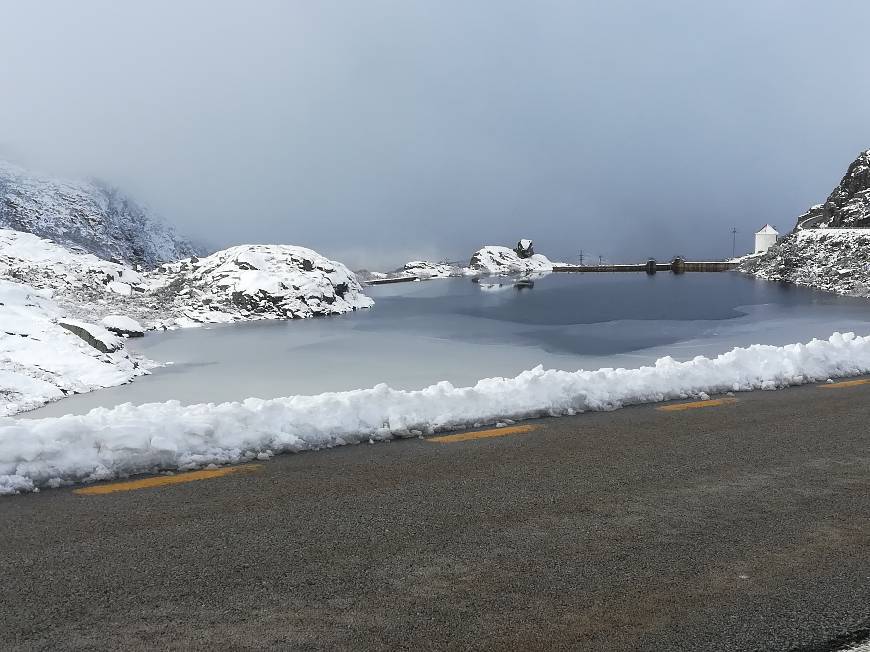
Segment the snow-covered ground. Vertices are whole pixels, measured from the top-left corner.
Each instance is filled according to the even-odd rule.
[[[100,326],[64,317],[61,309],[42,292],[26,285],[0,280],[0,415],[9,415],[36,407],[71,394],[122,384],[145,372],[144,364],[130,357],[123,346],[123,341]],[[5,444],[0,439],[0,449]]]
[[[341,445],[416,436],[446,430],[548,415],[568,415],[587,410],[610,410],[631,404],[694,397],[703,398],[711,393],[777,388],[870,372],[870,338],[836,333],[828,339],[784,346],[755,345],[730,351],[715,358],[699,357],[680,363],[667,356],[644,368],[567,371],[532,369],[512,378],[485,378],[472,387],[455,387],[445,381],[417,391],[396,390],[382,384],[370,389],[263,400],[251,398],[241,402],[184,406],[176,401],[93,410],[86,414],[43,419],[0,419],[0,493],[13,493],[75,482],[108,479],[147,471],[194,468],[268,457],[276,453],[304,451]]]

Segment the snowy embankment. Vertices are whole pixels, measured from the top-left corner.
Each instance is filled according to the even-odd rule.
[[[241,402],[187,406],[171,402],[93,410],[85,415],[32,420],[0,419],[0,493],[12,493],[72,482],[100,480],[163,469],[188,469],[268,457],[279,452],[296,452],[474,426],[499,420],[572,414],[588,410],[612,410],[624,405],[703,396],[707,393],[769,389],[870,372],[870,337],[835,334],[828,340],[779,347],[764,345],[738,348],[712,359],[700,357],[682,363],[664,357],[648,368],[566,372],[536,368],[511,379],[491,378],[479,381],[474,387],[456,388],[445,381],[418,391],[393,390],[384,384],[365,390],[264,400],[251,398]]]
[[[0,415],[11,415],[69,395],[122,384],[146,372],[140,363],[130,358],[123,346],[123,340],[100,326],[64,317],[61,309],[42,292],[26,285],[0,280]],[[7,443],[0,438],[0,450]]]

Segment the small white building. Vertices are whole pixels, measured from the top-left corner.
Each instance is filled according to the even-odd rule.
[[[768,224],[767,224],[755,234],[755,253],[763,253],[776,243],[779,235],[779,233],[775,228]]]

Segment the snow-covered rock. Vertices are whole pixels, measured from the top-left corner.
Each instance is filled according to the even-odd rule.
[[[667,356],[644,368],[569,372],[536,368],[512,378],[487,378],[472,387],[458,388],[445,381],[417,391],[394,390],[383,384],[370,389],[266,400],[250,398],[241,402],[184,406],[177,401],[91,410],[88,414],[33,420],[0,419],[0,493],[13,493],[70,482],[101,480],[155,469],[187,469],[256,459],[258,455],[303,451],[376,440],[384,440],[481,424],[552,415],[574,414],[586,410],[612,410],[625,405],[755,389],[769,389],[870,372],[870,337],[835,334],[830,339],[783,346],[756,345],[734,349],[715,358],[699,357],[680,363]]]
[[[787,282],[812,287],[839,294],[858,296],[870,296],[870,229],[803,229],[789,235],[761,256],[746,257],[741,265],[741,269],[766,280]]]
[[[145,330],[141,324],[135,320],[127,316],[119,315],[108,315],[99,322],[108,330],[119,335],[129,337],[140,337],[144,335]]]
[[[91,253],[103,259],[151,267],[160,263],[199,253],[197,247],[178,237],[173,230],[153,215],[150,211],[116,189],[100,181],[68,181],[39,175],[0,160],[0,227],[23,231],[47,238],[57,243]]]
[[[540,254],[534,254],[527,258],[522,258],[513,250],[507,247],[499,246],[487,246],[478,250],[472,256],[468,268],[473,272],[493,275],[538,272],[551,272],[554,264],[547,258]]]
[[[417,261],[408,261],[395,275],[405,275],[425,279],[454,277],[463,275],[463,269],[450,263],[445,262]]]
[[[146,372],[141,363],[128,355],[119,339],[102,328],[90,323],[65,318],[60,307],[43,293],[27,285],[0,280],[0,417],[33,408],[68,395],[121,384]],[[0,450],[5,445],[0,436]]]
[[[340,263],[330,260],[307,248],[285,245],[241,245],[217,252],[205,258],[192,258],[162,265],[150,277],[152,283],[150,295],[165,306],[165,311],[180,318],[177,322],[183,325],[251,319],[275,319],[304,318],[319,315],[338,314],[373,306],[373,301],[363,293],[362,288],[353,273]]]

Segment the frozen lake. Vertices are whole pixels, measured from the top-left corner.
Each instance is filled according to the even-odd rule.
[[[679,359],[716,354],[753,343],[782,344],[827,337],[836,330],[870,334],[870,302],[757,280],[734,273],[642,275],[628,274],[556,274],[535,281],[534,289],[485,288],[464,278],[373,287],[367,291],[377,301],[374,309],[341,316],[286,322],[261,322],[154,333],[128,342],[130,349],[161,363],[172,363],[131,384],[72,397],[26,414],[33,417],[85,412],[94,407],[177,399],[183,403],[222,402],[254,396],[263,398],[370,387],[383,381],[396,388],[420,388],[441,380],[467,386],[487,376],[512,376],[536,365],[567,370],[641,366],[667,354]]]

